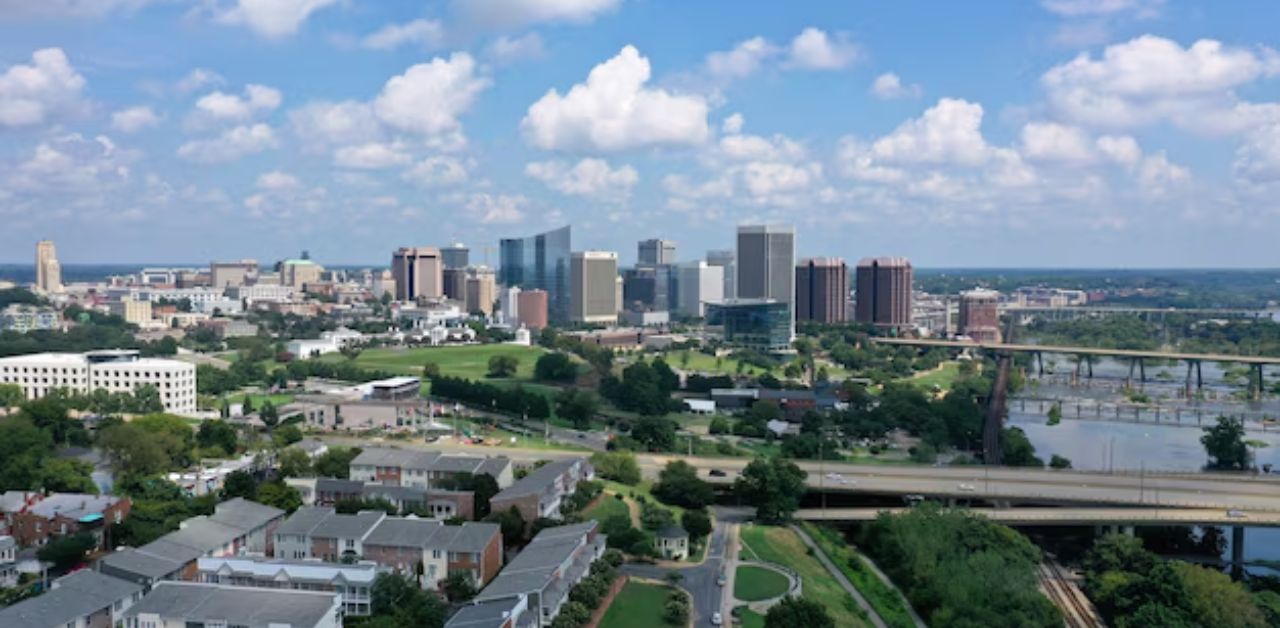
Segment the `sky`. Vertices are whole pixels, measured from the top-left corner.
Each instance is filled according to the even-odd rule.
[[[1280,267],[1280,65],[1280,5],[1270,1],[1038,0],[980,2],[567,0],[0,0],[0,262],[31,262],[37,239],[54,239],[64,263],[193,263],[249,257],[268,262],[307,251],[320,263],[386,265],[395,247],[469,244],[475,261],[497,264],[496,242],[571,223],[574,249],[616,250],[624,264],[634,261],[637,240],[656,236],[677,241],[680,260],[700,259],[708,248],[731,248],[738,223],[795,224],[798,257],[903,255],[927,267]]]

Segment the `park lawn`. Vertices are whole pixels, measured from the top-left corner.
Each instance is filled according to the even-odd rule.
[[[802,596],[825,607],[837,626],[870,626],[853,599],[827,571],[817,559],[808,553],[808,549],[792,530],[784,527],[749,525],[741,527],[742,556],[789,567],[799,575],[802,581]]]
[[[584,452],[593,451],[585,447],[545,440],[539,435],[529,436],[501,428],[478,424],[466,419],[459,419],[458,427],[473,438],[481,438],[485,439],[485,444],[497,449],[508,448],[517,448],[553,451],[575,451]],[[448,417],[444,417],[439,420],[448,425],[452,425],[455,419]]]
[[[654,497],[651,492],[653,482],[649,480],[643,480],[635,486],[631,486],[612,481],[605,480],[602,487],[607,491],[618,493],[630,498],[634,495],[637,498],[641,497],[663,508],[670,509],[678,522],[683,515],[685,508],[678,506],[665,504]]]
[[[486,344],[434,347],[402,348],[373,348],[362,351],[356,360],[357,365],[365,368],[391,371],[408,375],[420,376],[424,365],[430,361],[438,364],[443,375],[466,378],[476,380],[485,379],[488,371],[488,362],[491,357],[500,355],[516,357],[519,361],[515,380],[532,380],[536,360],[547,351],[541,347],[494,343]]]
[[[887,625],[893,628],[912,628],[914,623],[906,609],[906,602],[898,591],[878,578],[855,549],[847,544],[837,531],[829,527],[805,523],[804,528],[815,542],[877,612]]]
[[[245,393],[235,393],[227,397],[228,403],[243,403],[244,398],[247,396],[255,409],[261,408],[265,401],[270,401],[273,405],[277,407],[294,402],[295,396],[291,394],[274,394],[252,393],[246,395]]]
[[[743,607],[740,616],[742,628],[764,628],[765,624],[765,619],[764,615]]]
[[[736,569],[734,584],[734,597],[740,600],[752,602],[764,600],[780,596],[787,592],[789,583],[788,579],[783,575],[773,570],[753,565],[741,565]]]
[[[651,628],[656,625],[664,625],[660,617],[672,590],[669,586],[639,582],[631,579],[614,599],[601,621],[600,628]]]
[[[897,380],[911,383],[927,391],[932,391],[936,387],[942,390],[949,390],[952,384],[960,375],[960,363],[955,361],[943,362],[937,369],[917,373],[910,377]]]
[[[612,495],[605,493],[601,498],[597,504],[587,510],[582,514],[587,518],[602,523],[613,516],[618,515],[629,518],[630,514],[629,509],[624,500],[618,499]]]

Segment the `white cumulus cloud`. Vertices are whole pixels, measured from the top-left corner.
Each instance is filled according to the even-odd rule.
[[[477,75],[475,61],[468,53],[458,52],[446,59],[438,57],[429,62],[412,66],[403,73],[388,80],[373,104],[375,113],[382,122],[398,130],[429,135],[440,135],[458,133],[461,127],[458,117],[470,108],[479,94],[491,85],[491,79]]]
[[[979,104],[960,99],[942,98],[936,105],[925,111],[921,117],[904,122],[893,133],[878,140],[871,147],[872,156],[885,161],[902,163],[919,162],[977,164],[989,158],[989,148],[980,130],[983,117],[983,107]]]
[[[1030,160],[1085,163],[1095,159],[1090,140],[1081,129],[1056,123],[1039,122],[1025,124],[1021,133],[1021,153]]]
[[[316,101],[289,112],[290,126],[294,134],[310,151],[321,152],[335,146],[344,146],[379,141],[382,136],[382,128],[370,104],[351,100],[338,102]]]
[[[85,106],[81,99],[81,93],[87,82],[71,65],[61,48],[46,48],[34,51],[30,65],[18,64],[9,67],[0,77],[0,127],[12,127],[38,125],[60,116],[80,113]]]
[[[405,165],[411,161],[411,156],[397,145],[378,142],[341,147],[334,152],[334,164],[339,167],[353,169],[381,169]]]
[[[407,182],[425,188],[450,186],[465,182],[469,177],[468,168],[461,160],[447,155],[439,155],[429,157],[418,162],[401,174],[401,178]]]
[[[733,79],[743,78],[755,73],[766,60],[778,54],[780,49],[762,37],[758,36],[741,42],[729,51],[712,52],[707,56],[706,63],[707,71],[715,78]]]
[[[338,0],[236,0],[229,5],[220,5],[214,9],[214,19],[220,23],[245,26],[261,36],[275,39],[287,37],[296,33],[304,22],[316,11],[336,3]]]
[[[708,136],[707,103],[699,96],[677,95],[662,89],[646,87],[651,75],[650,62],[629,44],[616,56],[594,67],[585,83],[575,85],[564,95],[553,89],[532,105],[520,125],[527,141],[535,147],[552,150],[581,151],[613,151],[667,145],[695,145],[703,143]]]
[[[859,58],[858,47],[844,35],[830,36],[823,30],[809,26],[792,40],[789,53],[789,63],[794,67],[816,70],[835,70],[845,68]]]
[[[522,222],[525,218],[524,207],[528,205],[528,199],[522,195],[473,193],[467,202],[466,209],[471,215],[472,219],[483,224],[510,224]]]
[[[179,147],[178,155],[187,160],[204,163],[216,163],[233,161],[242,157],[277,147],[279,143],[272,128],[265,124],[260,123],[251,125],[242,125],[227,130],[217,137],[186,142]]]
[[[540,59],[546,55],[542,38],[534,31],[518,37],[501,36],[497,38],[486,47],[486,57],[497,64],[509,64]]]
[[[159,123],[159,117],[149,106],[134,106],[112,113],[112,128],[125,133],[132,133],[155,126]]]
[[[614,169],[605,160],[594,158],[584,158],[576,164],[571,165],[565,162],[557,160],[541,162],[532,162],[526,165],[525,171],[526,175],[542,182],[550,188],[567,195],[578,196],[609,201],[618,201],[625,200],[639,181],[639,174],[630,164]]]
[[[435,48],[442,45],[445,33],[443,25],[439,20],[425,19],[416,19],[403,24],[389,24],[361,39],[361,45],[366,48],[381,50],[393,49],[406,44],[414,44],[424,48]]]
[[[258,115],[272,111],[282,103],[282,95],[280,91],[263,85],[250,84],[245,87],[243,96],[216,91],[208,94],[197,100],[191,121],[197,124],[210,121],[218,121],[243,122],[251,119]]]
[[[879,75],[873,82],[869,91],[880,100],[888,100],[919,97],[922,90],[918,84],[904,85],[897,74],[890,72]]]

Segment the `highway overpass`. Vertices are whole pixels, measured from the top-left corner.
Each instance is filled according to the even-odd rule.
[[[999,523],[1016,526],[1143,525],[1160,526],[1164,525],[1245,526],[1280,527],[1280,512],[1243,512],[1233,513],[1221,509],[1155,508],[1089,508],[1073,507],[1051,508],[1027,507],[1006,509],[974,508],[965,510]],[[795,513],[795,517],[802,520],[836,522],[864,522],[873,520],[882,512],[894,514],[905,512],[907,508],[830,508],[826,509],[801,509]]]
[[[1198,362],[1219,362],[1244,364],[1253,366],[1262,365],[1280,365],[1280,357],[1236,355],[1232,354],[1205,354],[1152,350],[1138,350],[1089,347],[1024,344],[985,343],[971,341],[930,339],[892,338],[870,338],[871,342],[878,344],[932,348],[967,349],[986,351],[1063,354],[1068,355],[1084,355],[1132,359],[1141,358]]]

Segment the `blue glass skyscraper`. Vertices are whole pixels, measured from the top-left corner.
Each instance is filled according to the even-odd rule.
[[[524,289],[541,289],[548,293],[548,316],[551,321],[562,322],[569,320],[570,290],[569,273],[571,248],[570,225],[558,229],[523,238],[507,238],[500,241],[498,281],[508,287],[515,286]]]

